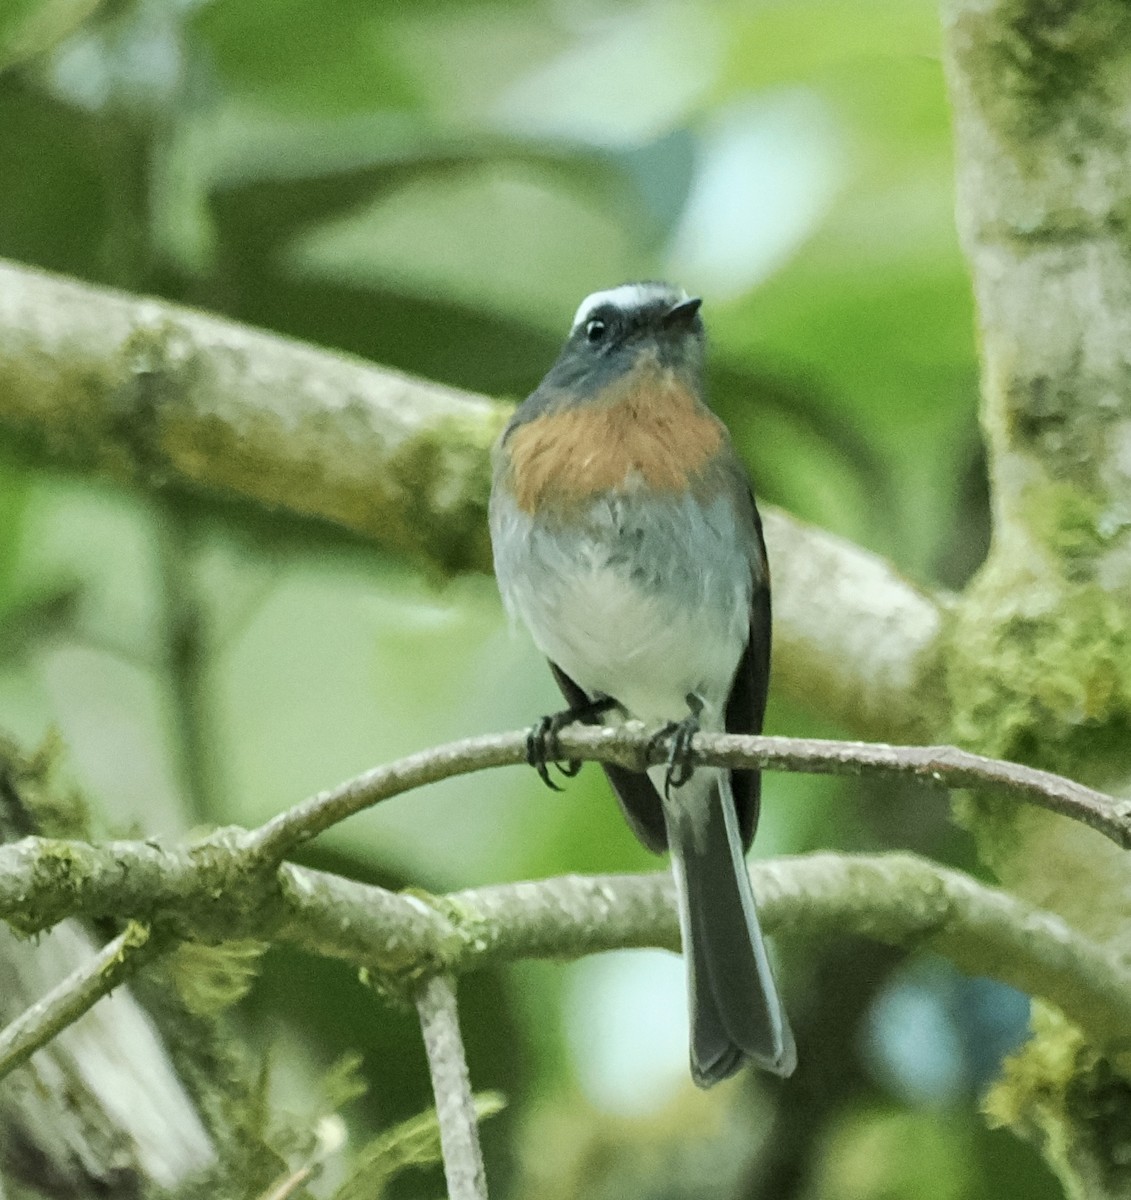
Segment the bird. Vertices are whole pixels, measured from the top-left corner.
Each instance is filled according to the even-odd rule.
[[[547,765],[559,758],[556,735],[570,722],[656,722],[670,750],[667,762],[640,772],[605,763],[604,770],[629,826],[648,850],[671,853],[688,984],[691,1077],[705,1089],[750,1063],[785,1078],[796,1068],[795,1043],[760,928],[745,858],[755,833],[760,803],[759,772],[691,765],[691,739],[698,730],[757,734],[762,728],[769,681],[771,638],[770,578],[761,525],[749,477],[723,423],[705,403],[705,333],[700,299],[666,282],[630,282],[595,292],[580,302],[561,352],[536,389],[517,408],[493,448],[489,521],[495,570],[505,609],[528,629],[568,704],[530,728],[527,758],[553,788]],[[576,774],[579,762],[559,765],[565,775]]]

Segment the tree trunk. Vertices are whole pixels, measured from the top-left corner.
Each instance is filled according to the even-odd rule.
[[[1120,0],[1058,4],[1038,0],[952,0],[944,6],[946,64],[955,118],[959,229],[972,268],[983,357],[982,414],[993,494],[993,537],[989,559],[960,604],[949,655],[954,738],[970,748],[1043,766],[1121,794],[1131,789],[1131,243],[1131,7]],[[1070,1196],[1131,1197],[1131,1086],[1112,1064],[1099,1061],[1064,1022],[1042,1011],[1035,1036],[990,1100],[990,1110],[1039,1142]],[[1119,953],[1131,952],[1131,859],[1094,833],[1060,818],[978,799],[966,810],[985,858],[1009,887]]]

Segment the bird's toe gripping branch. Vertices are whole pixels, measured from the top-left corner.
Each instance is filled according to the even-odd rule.
[[[691,779],[695,768],[691,739],[700,731],[700,718],[702,703],[697,696],[689,694],[686,699],[691,711],[681,721],[667,723],[649,740],[649,752],[653,751],[664,743],[668,743],[667,767],[664,785],[665,798],[670,798],[672,788],[681,788]]]
[[[549,766],[553,764],[564,777],[571,778],[579,773],[582,763],[578,760],[561,760],[558,734],[565,727],[579,721],[589,723],[602,716],[617,704],[609,697],[601,696],[584,704],[544,716],[528,731],[526,741],[526,756],[528,764],[534,767],[542,781],[551,789],[557,791],[563,790],[549,775]]]
[[[526,756],[528,764],[533,766],[546,786],[556,791],[564,790],[550,777],[549,768],[552,763],[567,778],[577,774],[582,764],[577,760],[559,761],[558,732],[571,721],[571,709],[544,716],[528,730],[526,741]]]

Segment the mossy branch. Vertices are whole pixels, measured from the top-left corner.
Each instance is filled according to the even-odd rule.
[[[151,957],[158,946],[145,926],[131,922],[124,931],[96,953],[89,961],[79,966],[46,995],[0,1032],[0,1079],[25,1062],[39,1048],[89,1010],[97,1000],[108,994],[144,961]]]
[[[293,848],[362,808],[437,779],[524,760],[525,733],[467,739],[398,761],[298,805],[255,831],[226,828],[186,846],[163,846],[151,841],[97,845],[31,837],[0,847],[0,917],[31,934],[74,914],[144,921],[165,936],[213,941],[245,937],[285,941],[408,981],[460,973],[488,961],[531,956],[563,957],[623,946],[678,944],[673,899],[667,876],[553,880],[474,890],[438,900],[391,893],[280,862]],[[889,941],[931,943],[961,964],[1046,996],[1102,1044],[1131,1027],[1131,975],[1124,965],[1046,914],[962,876],[908,856],[867,859],[822,856],[759,866],[755,874],[767,929],[851,929]],[[976,784],[1074,816],[1127,841],[1128,804],[1041,772],[940,747],[912,748],[798,739],[697,735],[694,745],[696,762],[839,773],[899,773],[957,786]],[[562,754],[638,767],[664,757],[652,731],[635,723],[619,728],[569,728],[560,735]],[[42,1044],[58,1025],[54,1016],[24,1028],[19,1045]]]
[[[0,435],[54,464],[91,471],[147,487],[241,502],[300,517],[322,520],[446,573],[490,568],[486,513],[490,474],[488,452],[511,406],[181,307],[92,286],[0,261]],[[945,702],[939,644],[949,601],[913,587],[882,559],[771,508],[764,514],[776,595],[776,678],[779,688],[863,736],[913,741],[936,727]]]
[[[255,934],[379,972],[393,982],[460,974],[489,965],[526,958],[568,959],[619,948],[659,947],[678,950],[679,936],[670,874],[568,877],[477,888],[440,897],[396,893],[287,863],[277,870],[269,931],[264,929],[265,908],[241,895],[227,895],[206,920],[202,894],[219,890],[214,869],[187,867],[192,848],[167,854],[163,864],[184,882],[193,877],[191,891],[168,892],[161,901],[180,936],[211,940]],[[993,977],[1052,1002],[1100,1048],[1119,1049],[1131,1028],[1131,971],[1122,960],[1075,932],[1062,920],[962,874],[908,854],[868,856],[823,854],[755,863],[751,873],[766,932],[801,936],[859,934],[890,944],[935,949],[969,972]],[[97,911],[124,915],[133,907],[128,900],[91,886],[91,881],[153,868],[142,842],[99,847],[68,843],[70,868]],[[18,844],[23,880],[35,875],[37,864],[57,854],[59,843],[30,838]],[[2,877],[11,878],[12,856],[0,857]],[[0,909],[11,918],[14,905],[8,897]]]

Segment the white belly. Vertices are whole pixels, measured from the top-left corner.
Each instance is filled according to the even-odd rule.
[[[735,505],[725,496],[703,504],[689,494],[661,499],[626,493],[599,498],[574,524],[535,520],[519,510],[505,491],[498,489],[492,499],[491,521],[497,575],[507,608],[526,625],[540,650],[589,694],[601,693],[614,699],[632,716],[645,721],[679,720],[687,715],[689,693],[703,702],[702,724],[719,729],[734,675],[749,639],[753,581],[750,551],[753,532],[737,522]]]
[[[533,592],[522,589],[511,601],[541,651],[587,691],[612,696],[634,717],[647,721],[680,719],[687,714],[687,694],[696,694],[704,703],[703,724],[717,725],[748,635],[748,599],[736,590],[728,609],[681,604],[676,598],[644,591],[623,571],[601,564],[584,568],[567,581],[555,580],[553,586]]]

